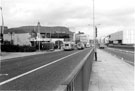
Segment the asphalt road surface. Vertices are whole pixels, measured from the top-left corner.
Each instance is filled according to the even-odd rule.
[[[126,50],[119,49],[113,48],[104,48],[106,49],[102,49],[104,50],[111,53],[112,54],[122,59],[126,62],[132,65],[134,65],[134,53],[130,51],[129,52]]]
[[[17,58],[11,59],[6,60],[1,63],[1,69],[0,73],[3,74],[9,74],[7,75],[0,76],[0,90],[38,90],[51,91],[56,89],[68,76],[77,65],[86,55],[91,49],[92,48],[88,48],[83,50],[66,51],[54,52],[55,53],[42,54],[31,56]]]

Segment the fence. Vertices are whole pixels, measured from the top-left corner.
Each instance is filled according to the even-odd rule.
[[[68,77],[55,91],[88,91],[89,84],[91,71],[92,69],[92,64],[94,56],[94,49],[91,49],[91,50],[84,58],[79,64],[72,72]]]

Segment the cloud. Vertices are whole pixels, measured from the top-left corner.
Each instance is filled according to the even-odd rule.
[[[134,13],[135,15],[134,9],[120,9],[118,10],[114,10],[106,13],[104,12],[99,12],[95,15],[98,15],[96,16],[97,20],[97,22],[107,26],[123,26],[127,27],[132,25],[133,27],[134,23],[133,21],[134,19]]]
[[[11,0],[3,0],[2,7],[3,5],[3,11],[5,23],[8,27],[15,27],[29,25],[36,25],[39,20],[43,26],[47,26],[64,25],[71,27],[74,27],[73,31],[80,31],[78,30],[84,31],[89,34],[93,34],[92,29],[88,24],[92,24],[93,20],[92,19],[93,12],[92,0]],[[100,35],[108,34],[110,31],[124,29],[130,28],[131,26],[134,27],[134,23],[135,9],[133,3],[134,5],[134,0],[94,0],[95,2],[95,23],[97,24],[101,24],[99,27],[100,31],[99,32]]]
[[[84,22],[89,18],[90,12],[88,9],[90,7],[86,6],[82,6],[82,4],[77,4],[66,2],[65,3],[65,4],[57,4],[54,3],[50,4],[50,3],[46,6],[41,3],[37,4],[37,9],[36,7],[36,3],[31,4],[28,2],[29,3],[21,2],[13,2],[13,4],[8,5],[13,8],[10,8],[6,14],[6,17],[5,15],[7,21],[14,22],[14,24],[14,25],[12,24],[14,27],[15,25],[15,24],[22,25],[20,24],[24,25],[24,23],[27,24],[31,23],[32,24],[38,21],[39,21],[42,23],[40,24],[47,25],[45,24],[50,25],[58,25],[71,23],[71,24],[75,23],[76,24],[78,22]],[[67,6],[68,5],[64,5],[67,4],[67,3],[70,4]],[[74,7],[74,5],[77,6],[79,7]],[[7,16],[12,16],[12,18],[10,17]],[[61,6],[58,6],[59,5]],[[13,6],[15,7],[12,7]]]

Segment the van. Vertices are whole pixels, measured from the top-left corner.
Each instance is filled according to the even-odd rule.
[[[66,50],[64,51],[69,50],[74,50],[75,48],[75,44],[71,42],[64,42],[63,45],[63,50]]]

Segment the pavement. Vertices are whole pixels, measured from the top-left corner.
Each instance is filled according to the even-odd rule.
[[[95,61],[93,64],[91,76],[90,80],[89,91],[134,91],[134,66],[131,65],[127,63],[121,59],[117,58],[118,57],[111,55],[113,54],[107,53],[107,52],[103,50],[97,49],[97,53],[98,61]]]
[[[21,57],[28,56],[41,54],[55,52],[63,50],[61,49],[57,49],[53,51],[43,51],[29,52],[2,52],[0,56],[0,60],[3,61],[6,59],[16,58]]]

